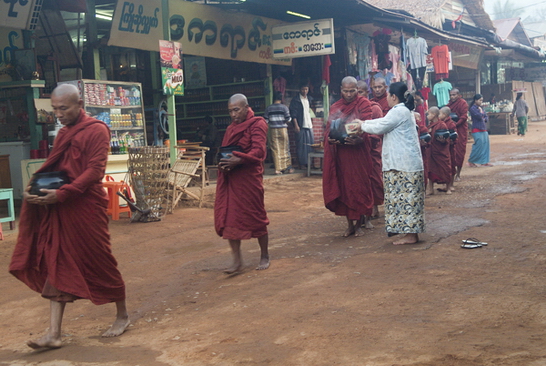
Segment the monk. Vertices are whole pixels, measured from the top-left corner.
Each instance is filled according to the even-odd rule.
[[[338,215],[346,217],[348,226],[343,236],[347,237],[351,235],[360,236],[365,235],[361,228],[365,216],[371,216],[374,202],[370,178],[373,169],[371,160],[369,135],[364,133],[347,137],[340,141],[330,137],[333,121],[340,120],[342,126],[356,119],[365,120],[371,119],[371,105],[370,101],[358,95],[356,78],[352,77],[346,77],[342,80],[341,91],[342,98],[331,106],[329,118],[325,131],[324,163],[323,172],[323,195],[326,208]]]
[[[219,166],[215,203],[214,209],[215,229],[218,235],[228,240],[233,256],[233,265],[223,272],[230,274],[239,273],[243,267],[241,249],[241,241],[257,237],[261,253],[261,258],[256,270],[266,270],[270,265],[268,250],[268,235],[267,226],[269,222],[265,209],[264,200],[263,173],[263,162],[266,156],[267,124],[263,118],[255,116],[248,103],[246,96],[242,94],[235,94],[228,100],[228,111],[232,122],[228,127],[223,139],[222,146],[238,146],[241,151],[233,151],[228,158],[220,159]]]
[[[370,152],[373,166],[372,174],[370,177],[374,199],[374,204],[371,217],[376,219],[379,215],[379,206],[383,204],[384,200],[384,193],[383,180],[381,156],[382,156],[382,135],[369,135],[371,148]],[[363,98],[368,99],[369,93],[369,88],[367,83],[362,80],[357,81],[358,94]],[[376,102],[371,101],[371,105],[372,119],[380,118],[383,117],[383,111],[380,105]],[[366,228],[373,228],[373,226],[369,220],[366,220]]]
[[[49,172],[64,171],[71,182],[57,189],[41,189],[42,195],[29,194],[30,186],[24,190],[20,220],[20,231],[8,271],[18,279],[50,301],[50,328],[43,337],[27,343],[32,349],[49,349],[61,347],[61,324],[66,303],[79,299],[88,299],[96,305],[116,302],[117,315],[113,325],[101,336],[108,337],[121,335],[130,324],[125,301],[125,285],[111,251],[107,211],[108,199],[101,182],[105,172],[110,142],[110,131],[104,123],[87,115],[82,108],[83,103],[75,86],[64,84],[55,88],[51,96],[51,104],[56,117],[64,126],[59,132],[50,155],[38,172]]]
[[[425,189],[428,182],[427,176],[428,178],[428,165],[429,155],[426,149],[430,148],[430,142],[428,142],[424,139],[419,138],[421,152],[423,163],[423,172],[425,179]],[[413,113],[415,118],[419,135],[426,134],[429,132],[425,122],[421,118],[421,113],[414,111]]]
[[[432,137],[428,154],[429,170],[428,175],[427,194],[432,195],[434,194],[434,183],[446,183],[446,194],[451,194],[450,186],[451,178],[451,160],[449,152],[449,138],[441,137],[436,137],[436,132],[440,130],[447,130],[447,126],[443,121],[439,119],[440,111],[437,107],[430,107],[427,113],[427,117],[429,121],[429,133]]]
[[[443,121],[446,125],[447,129],[451,132],[456,132],[456,126],[455,122],[451,119],[450,114],[451,116],[451,111],[449,107],[445,106],[440,109],[439,119]],[[448,142],[449,146],[452,176],[449,189],[452,193],[454,190],[453,186],[456,173],[455,160],[455,147],[458,139],[454,140],[450,138]]]
[[[447,105],[451,110],[452,114],[456,114],[457,118],[452,118],[456,124],[458,137],[455,147],[455,163],[456,171],[454,180],[459,182],[461,172],[465,157],[468,135],[468,122],[467,124],[469,106],[465,99],[463,98],[458,89],[455,88],[450,91],[450,100]]]
[[[388,104],[387,95],[388,95],[386,82],[384,78],[375,78],[373,86],[372,88],[374,97],[370,100],[377,103],[381,106],[384,117],[391,108]]]

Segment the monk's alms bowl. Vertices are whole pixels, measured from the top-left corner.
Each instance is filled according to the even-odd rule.
[[[62,171],[58,171],[54,172],[48,172],[34,173],[32,180],[30,184],[30,188],[29,193],[32,195],[44,196],[47,194],[39,190],[44,189],[58,189],[64,185],[69,183],[68,177],[66,173]]]

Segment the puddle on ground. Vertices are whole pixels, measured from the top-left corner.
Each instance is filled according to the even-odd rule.
[[[459,233],[468,230],[469,228],[482,226],[490,222],[480,217],[460,216],[448,215],[444,213],[434,213],[430,214],[426,213],[426,230],[428,234],[437,238],[445,238]]]

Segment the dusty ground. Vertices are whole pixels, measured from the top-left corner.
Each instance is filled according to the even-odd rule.
[[[494,365],[533,366],[546,365],[545,238],[546,122],[534,122],[524,140],[516,136],[491,136],[493,168],[466,168],[453,196],[439,194],[427,199],[427,232],[418,245],[392,246],[384,234],[382,218],[374,221],[376,227],[361,238],[341,238],[345,219],[334,216],[323,207],[320,177],[269,180],[266,185],[266,205],[269,213],[272,265],[267,271],[254,271],[259,255],[256,241],[244,242],[244,255],[248,266],[244,274],[228,277],[220,271],[230,263],[228,244],[214,234],[212,209],[180,208],[159,223],[130,224],[126,218],[111,224],[113,246],[128,287],[128,302],[133,323],[125,335],[111,340],[98,337],[113,319],[114,305],[96,306],[81,300],[66,308],[62,349],[36,353],[24,345],[26,340],[44,332],[48,325],[48,302],[6,273],[15,237],[3,224],[7,239],[0,242],[0,365],[40,366],[106,365],[135,366],[274,365],[463,366]],[[462,238],[476,237],[490,244],[486,247],[470,250],[460,248]]]

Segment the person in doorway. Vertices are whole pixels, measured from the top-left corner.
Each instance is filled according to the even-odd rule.
[[[385,193],[385,220],[386,230],[389,236],[400,234],[405,234],[392,244],[398,245],[418,243],[419,239],[419,233],[425,232],[424,205],[424,188],[423,163],[415,119],[411,111],[414,109],[414,99],[404,83],[396,82],[390,85],[387,98],[391,108],[385,117],[366,121],[359,121],[361,130],[367,133],[383,135],[383,148],[382,152],[383,174]]]
[[[483,102],[483,96],[480,94],[476,94],[473,98],[469,110],[472,121],[472,134],[474,142],[468,161],[471,167],[476,167],[479,165],[489,167],[493,165],[489,163],[490,155],[489,133],[488,135],[486,124],[488,120],[488,116],[481,106]]]
[[[528,116],[529,108],[527,102],[523,98],[523,93],[519,92],[521,93],[517,93],[516,100],[512,111],[511,116],[512,117],[516,116],[518,123],[518,135],[524,136],[527,131]]]
[[[218,166],[217,186],[214,209],[215,229],[218,235],[229,241],[233,257],[233,265],[224,271],[228,274],[240,272],[243,267],[241,248],[241,241],[257,237],[261,253],[260,262],[256,269],[263,270],[269,268],[270,263],[268,251],[268,234],[267,227],[269,223],[264,204],[263,169],[263,162],[266,156],[267,124],[262,117],[255,116],[253,111],[248,104],[246,96],[242,94],[235,94],[228,100],[228,111],[232,121],[226,130],[221,146],[238,146],[241,151],[233,151],[228,158],[221,159]]]
[[[370,101],[375,102],[381,106],[384,117],[390,109],[387,97],[388,95],[387,90],[387,86],[386,82],[384,78],[374,78],[374,82],[372,88],[374,97]]]
[[[285,173],[293,173],[294,171],[291,165],[291,158],[288,135],[288,124],[291,120],[289,109],[282,102],[282,94],[279,92],[275,92],[274,103],[266,108],[264,115],[264,118],[269,126],[269,143],[273,157],[275,169],[275,174],[279,175]]]
[[[347,237],[351,235],[360,236],[365,235],[361,227],[366,216],[371,216],[374,202],[370,178],[373,169],[370,151],[370,143],[368,134],[360,134],[345,138],[341,140],[332,138],[330,131],[336,127],[332,125],[338,125],[342,131],[346,131],[344,125],[354,120],[371,119],[371,105],[370,101],[358,95],[356,78],[348,76],[342,80],[341,91],[342,99],[332,105],[325,132],[324,164],[323,173],[323,195],[326,208],[338,215],[346,217],[348,226],[343,236]]]
[[[308,155],[312,150],[312,144],[314,144],[314,140],[310,108],[312,104],[313,98],[308,95],[309,89],[308,84],[305,83],[300,86],[299,92],[290,102],[289,110],[292,120],[295,133],[297,154],[299,169],[305,169],[307,166]]]
[[[51,154],[37,173],[63,171],[71,181],[58,189],[41,189],[41,195],[30,194],[30,186],[24,190],[19,233],[8,271],[18,279],[50,301],[50,327],[45,336],[27,343],[32,349],[49,349],[61,347],[61,326],[66,303],[81,299],[88,299],[97,305],[115,302],[118,313],[113,324],[102,336],[109,337],[121,335],[129,324],[125,298],[125,285],[111,250],[107,213],[108,198],[101,182],[105,172],[110,142],[110,131],[103,122],[86,115],[79,91],[74,85],[64,84],[55,88],[51,95],[51,104],[56,117],[64,126],[58,133]]]
[[[449,92],[450,101],[447,105],[451,110],[451,118],[455,123],[458,136],[454,149],[455,155],[454,159],[455,165],[455,172],[456,170],[454,181],[459,181],[461,172],[465,157],[468,138],[468,104],[460,93],[459,89],[455,88]]]

